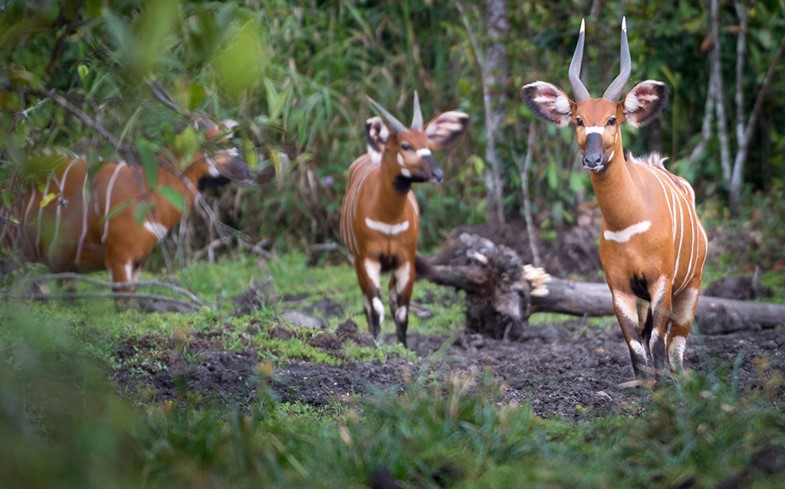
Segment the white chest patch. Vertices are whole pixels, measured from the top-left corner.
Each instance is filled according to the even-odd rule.
[[[647,220],[630,226],[619,231],[610,231],[608,230],[604,231],[603,235],[606,240],[613,241],[620,243],[626,243],[634,236],[645,232],[651,227],[651,221]]]
[[[365,220],[366,225],[371,229],[382,233],[390,236],[394,236],[403,232],[409,229],[410,225],[409,221],[404,221],[398,224],[389,224],[378,221],[376,221],[366,217]]]

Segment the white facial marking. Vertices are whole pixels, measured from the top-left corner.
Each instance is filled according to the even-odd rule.
[[[396,158],[398,163],[400,166],[404,166],[405,162],[403,155],[400,153],[398,153]]]
[[[630,321],[637,322],[637,313],[635,296],[628,294],[613,294],[613,301],[615,306],[622,315]]]
[[[432,155],[432,151],[428,148],[422,148],[417,150],[417,154],[422,157],[423,156],[428,156]]]
[[[405,168],[401,169],[401,174],[405,177],[410,177],[411,175],[410,171]]]
[[[644,359],[648,358],[645,350],[641,343],[636,340],[631,340],[629,344],[630,347],[635,354],[640,357]]]
[[[407,307],[405,306],[401,306],[396,310],[395,315],[395,320],[397,323],[401,323],[405,321],[407,319],[408,311]]]
[[[606,240],[613,241],[620,243],[625,243],[630,240],[634,236],[646,232],[651,226],[651,221],[646,220],[633,225],[619,231],[612,231],[608,230],[604,231],[603,235]]]
[[[405,288],[408,284],[410,279],[410,269],[409,262],[405,262],[395,270],[394,275],[395,273],[396,284],[395,289],[397,294],[401,294],[401,293]]]
[[[384,319],[384,308],[382,302],[379,297],[374,297],[372,301],[373,308],[379,318],[379,325],[380,323],[380,326]]]
[[[389,224],[378,221],[376,221],[366,217],[365,220],[366,226],[371,229],[382,233],[390,236],[394,236],[403,232],[409,229],[410,225],[409,221],[404,221],[398,224]]]
[[[369,279],[376,289],[380,288],[379,287],[380,281],[381,267],[381,263],[377,261],[369,259],[365,259],[364,264],[366,273]]]
[[[160,223],[152,221],[144,221],[144,228],[149,232],[155,236],[158,241],[160,241],[165,238],[166,234],[168,233],[168,229]]]
[[[601,126],[588,126],[586,127],[585,128],[585,133],[588,134],[598,134],[602,135],[604,132],[605,128]]]
[[[612,161],[615,155],[615,151],[616,150],[612,151],[611,152],[609,155],[608,160],[611,161]]]
[[[672,369],[678,371],[683,369],[683,359],[686,346],[686,338],[682,336],[675,336],[672,340],[668,352],[669,360]]]

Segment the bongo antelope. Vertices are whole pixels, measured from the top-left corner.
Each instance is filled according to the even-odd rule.
[[[389,287],[389,306],[396,328],[397,339],[406,346],[409,305],[415,277],[415,264],[419,226],[419,207],[411,186],[418,182],[442,182],[443,172],[436,164],[432,152],[450,144],[465,131],[468,121],[468,114],[454,111],[445,112],[424,124],[416,91],[414,97],[414,117],[409,129],[372,99],[368,100],[384,119],[373,117],[366,121],[367,153],[361,156],[351,165],[341,211],[340,236],[351,256],[362,293],[365,313],[374,338],[379,339],[385,310],[380,295],[380,276],[382,272],[392,271]]]
[[[696,309],[707,248],[707,238],[695,208],[695,193],[686,180],[667,171],[659,154],[638,158],[624,154],[620,125],[625,122],[639,128],[654,119],[667,103],[667,88],[661,81],[649,80],[638,83],[617,102],[629,77],[631,65],[627,36],[626,19],[622,20],[620,73],[600,98],[592,98],[579,77],[586,27],[582,20],[577,46],[570,65],[569,76],[575,98],[574,102],[562,89],[540,80],[523,86],[523,101],[535,115],[560,127],[574,124],[584,167],[588,170],[603,218],[600,246],[600,256],[607,283],[611,291],[615,313],[628,346],[636,378],[644,377],[653,369],[657,379],[663,374],[667,361],[673,371],[682,371],[686,341]]]
[[[93,176],[89,176],[87,159],[70,154],[49,152],[37,158],[47,161],[51,170],[27,187],[26,192],[12,211],[19,225],[9,238],[20,252],[23,260],[41,262],[54,272],[85,272],[107,269],[113,282],[127,283],[115,290],[123,292],[135,292],[133,282],[138,281],[142,264],[158,243],[182,217],[182,212],[157,190],[167,187],[183,197],[183,213],[191,210],[196,192],[205,188],[247,178],[249,169],[234,147],[212,151],[200,150],[194,154],[182,172],[178,170],[178,157],[169,151],[159,155],[158,181],[154,189],[147,184],[142,167],[121,161],[107,163]],[[207,118],[199,117],[194,123],[214,145],[221,145],[223,140],[216,138],[226,130]],[[233,121],[225,121],[224,126],[234,126]]]

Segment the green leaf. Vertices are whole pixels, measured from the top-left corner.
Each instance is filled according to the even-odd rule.
[[[141,225],[145,220],[149,212],[153,208],[153,204],[149,202],[138,202],[134,208],[134,215],[137,225]]]
[[[157,189],[158,193],[162,195],[175,209],[182,213],[185,208],[185,199],[182,194],[172,187],[168,186],[162,186]]]
[[[138,150],[146,181],[149,189],[157,185],[158,177],[158,163],[156,155],[156,148],[152,143],[144,139],[140,139],[137,143],[137,150]]]

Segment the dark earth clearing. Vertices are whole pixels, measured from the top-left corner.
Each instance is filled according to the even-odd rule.
[[[409,328],[409,348],[417,354],[416,360],[394,359],[387,362],[352,363],[336,366],[303,362],[276,366],[270,386],[281,401],[306,403],[315,407],[326,407],[349,396],[401,391],[416,378],[438,379],[455,373],[479,377],[487,374],[502,384],[501,403],[529,403],[536,414],[545,417],[562,416],[568,419],[615,413],[637,414],[650,390],[620,386],[633,378],[629,354],[615,319],[608,317],[605,327],[596,327],[580,317],[544,326],[530,326],[520,341],[508,342],[465,333],[452,338],[425,336]],[[115,378],[122,388],[134,391],[145,389],[156,399],[168,399],[177,395],[179,389],[221,402],[251,402],[257,383],[258,352],[251,350],[232,352],[222,351],[219,331],[208,335],[197,333],[188,339],[189,363],[176,353],[175,338],[165,348],[173,353],[157,367],[122,362],[123,368],[115,372]],[[785,372],[785,330],[779,328],[740,331],[719,335],[702,335],[696,330],[689,338],[685,361],[686,368],[725,377],[736,382],[740,388],[759,388],[775,372]],[[541,246],[546,269],[562,276],[573,274],[589,276],[593,270],[600,278],[594,236],[599,226],[594,218],[580,217],[573,228],[560,234],[555,245]],[[368,345],[372,341],[363,320],[359,325],[349,319],[342,323],[335,332],[324,331],[311,338],[311,344],[339,356],[342,344],[352,342]],[[523,258],[529,253],[526,239],[518,232],[478,227],[474,231],[514,248]],[[325,298],[308,314],[319,319],[341,315],[340,307]],[[125,360],[154,346],[148,343],[135,341],[122,345],[117,352],[117,360]],[[293,332],[277,325],[270,333],[286,340]],[[383,327],[388,342],[395,341],[394,328],[389,321]],[[247,324],[245,335],[260,334],[257,324]],[[429,304],[414,304],[413,308],[427,309]],[[779,385],[779,398],[785,398],[785,389]]]

